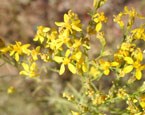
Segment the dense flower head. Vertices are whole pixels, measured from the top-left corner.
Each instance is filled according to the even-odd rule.
[[[143,58],[143,54],[142,50],[135,45],[136,44],[127,43],[123,43],[120,48],[118,52],[116,53],[115,53],[114,57],[115,61],[116,61],[121,64],[120,68],[120,72],[122,75],[123,76],[128,73],[132,72],[135,68],[135,72],[134,75],[136,78],[136,79],[140,80],[142,76],[142,72],[141,71],[145,69],[144,67],[145,67],[142,63],[141,65]]]

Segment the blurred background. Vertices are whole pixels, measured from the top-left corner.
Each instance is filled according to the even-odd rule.
[[[59,104],[61,100],[60,97],[63,90],[67,90],[68,87],[78,87],[79,85],[75,83],[79,82],[77,78],[72,78],[69,72],[64,75],[65,76],[60,77],[55,73],[50,73],[52,72],[46,74],[47,78],[43,78],[42,81],[38,83],[32,80],[24,80],[25,78],[20,77],[16,68],[7,64],[2,65],[4,63],[1,59],[0,64],[0,71],[0,115],[33,115],[31,114],[40,115],[59,115],[63,114],[66,115],[67,111],[63,111],[63,107]],[[20,41],[24,43],[32,43],[34,35],[36,34],[37,26],[43,25],[44,26],[55,27],[54,21],[63,21],[63,14],[67,12],[70,9],[77,13],[83,24],[87,24],[89,20],[88,12],[89,12],[92,6],[93,0],[0,0],[0,37],[7,43],[13,43],[16,41]],[[106,14],[109,19],[109,21],[105,30],[107,37],[108,47],[114,48],[119,41],[121,34],[120,30],[117,25],[112,22],[113,15],[117,14],[123,10],[124,6],[134,7],[138,12],[145,16],[145,0],[108,0],[107,4],[101,9]],[[7,94],[7,89],[12,85],[15,89],[15,93],[11,95]],[[92,41],[94,47],[97,47],[96,43]],[[90,52],[95,55],[95,49]]]

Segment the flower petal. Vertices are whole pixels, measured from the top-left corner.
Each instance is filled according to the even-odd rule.
[[[141,79],[142,75],[141,71],[140,70],[136,70],[135,75],[136,79],[139,80]]]
[[[125,57],[124,59],[127,63],[128,64],[133,64],[134,61],[133,60],[131,57]]]
[[[123,73],[129,73],[133,70],[133,66],[131,65],[124,67],[123,71],[125,72]]]
[[[56,62],[59,63],[63,62],[63,57],[57,56],[56,56],[52,59]]]
[[[100,21],[96,26],[96,31],[99,32],[100,31],[102,27],[102,23]]]
[[[59,70],[59,75],[61,75],[65,72],[65,68],[64,64],[61,64],[60,71]]]
[[[76,68],[73,64],[69,63],[68,65],[68,69],[74,74],[76,73]]]

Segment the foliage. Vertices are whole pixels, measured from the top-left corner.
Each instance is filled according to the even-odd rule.
[[[55,22],[57,28],[52,28],[41,26],[38,27],[37,33],[33,40],[36,44],[35,48],[29,44],[22,45],[22,43],[16,41],[16,43],[5,46],[0,49],[1,53],[1,59],[9,61],[16,66],[21,68],[19,73],[27,78],[33,79],[40,82],[44,74],[44,70],[49,68],[40,68],[43,63],[48,64],[52,63],[59,65],[59,69],[53,68],[49,69],[59,73],[59,75],[63,75],[68,69],[71,73],[79,77],[81,86],[80,90],[71,88],[74,91],[68,91],[63,93],[62,97],[66,99],[71,104],[70,111],[71,115],[94,115],[98,114],[100,115],[107,114],[140,115],[145,114],[145,93],[144,95],[145,87],[145,81],[134,91],[133,86],[141,80],[143,79],[143,70],[145,70],[145,66],[144,62],[143,51],[139,46],[136,41],[141,40],[145,41],[145,24],[141,24],[139,27],[135,27],[134,24],[137,18],[141,20],[145,18],[139,14],[137,12],[134,8],[130,9],[126,6],[123,11],[118,14],[114,16],[114,22],[117,23],[120,28],[123,32],[122,41],[119,48],[113,53],[108,52],[106,48],[106,38],[103,26],[107,22],[107,18],[104,13],[99,11],[99,8],[105,4],[106,0],[94,0],[93,9],[89,14],[90,16],[90,20],[86,28],[83,26],[77,14],[70,10],[67,14],[64,14],[64,22]],[[90,41],[94,37],[101,42],[101,46],[100,52],[96,58],[90,59],[88,51],[91,50]],[[106,89],[99,88],[98,85],[103,79],[111,79],[111,86]],[[11,87],[8,89],[8,93],[12,93],[15,88]]]

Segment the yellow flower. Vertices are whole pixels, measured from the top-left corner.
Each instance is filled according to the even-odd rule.
[[[103,72],[105,75],[109,75],[110,71],[110,66],[111,66],[110,62],[102,60],[99,61],[101,70],[103,70]]]
[[[136,44],[123,42],[121,45],[121,48],[119,49],[124,50],[131,52],[135,50],[134,49],[136,46]]]
[[[133,26],[135,20],[135,16],[136,17],[142,18],[141,17],[133,7],[130,11],[128,8],[129,7],[124,7],[124,14],[129,16],[128,22],[127,25],[127,29],[131,29],[132,25]]]
[[[124,74],[125,73],[129,73],[135,68],[136,69],[135,72],[135,76],[137,80],[140,80],[142,77],[142,72],[141,71],[145,69],[145,66],[140,64],[140,62],[139,61],[135,61],[130,57],[125,57],[124,59],[126,62],[126,64],[124,68],[123,69]]]
[[[74,41],[72,46],[75,50],[79,50],[78,49],[82,44],[82,39],[74,39]]]
[[[76,59],[74,59],[76,62],[76,67],[79,73],[83,73],[88,71],[88,67],[87,63],[86,63],[84,58],[83,57],[77,58],[80,56],[76,57]]]
[[[104,46],[106,45],[106,42],[105,37],[103,32],[98,32],[96,36],[97,40],[98,38],[99,40],[103,47]]]
[[[67,65],[69,70],[74,74],[77,72],[76,67],[72,64],[71,60],[72,62],[71,57],[71,51],[68,49],[66,52],[64,57],[56,56],[52,59],[58,63],[61,63],[60,70],[59,69],[59,74],[62,75],[65,71],[65,65]]]
[[[82,56],[82,52],[80,51],[78,51],[74,53],[71,57],[71,59],[75,60],[75,61],[79,62]]]
[[[7,48],[9,48],[10,56],[13,56],[14,55],[15,60],[18,61],[19,61],[19,56],[24,54],[29,55],[30,54],[30,50],[27,48],[30,47],[30,44],[21,45],[23,44],[20,42],[16,42],[16,44],[15,45],[11,45]]]
[[[137,28],[131,31],[132,34],[134,39],[141,39],[145,40],[145,28],[141,27],[139,28]]]
[[[135,61],[133,65],[136,70],[135,72],[135,76],[137,80],[140,80],[142,77],[142,72],[141,71],[145,69],[145,65],[141,65],[137,60],[136,63]]]
[[[82,31],[80,21],[77,15],[78,14],[73,13],[71,10],[67,13],[69,14],[64,14],[64,22],[55,22],[56,25],[62,27],[62,29],[65,29],[66,35],[67,36],[71,33],[73,33],[73,31],[78,31],[78,32]]]
[[[97,78],[101,73],[97,67],[92,66],[90,69],[89,74],[95,78]]]
[[[7,93],[10,94],[14,93],[15,92],[15,88],[12,86],[11,86],[7,89]]]
[[[141,49],[140,48],[136,48],[132,53],[131,55],[135,60],[140,62],[141,61],[143,60],[143,53]]]
[[[41,53],[40,54],[41,59],[45,62],[48,62],[50,58],[49,54]]]
[[[40,27],[36,27],[38,28],[37,33],[34,39],[32,40],[36,41],[40,41],[41,45],[43,43],[46,38],[47,38],[49,34],[50,28],[41,26],[38,26]]]
[[[133,7],[130,11],[128,8],[129,7],[124,7],[124,13],[129,15],[130,17],[134,17],[138,15],[138,14],[134,8]]]
[[[143,17],[137,13],[137,12],[133,7],[130,11],[128,8],[129,7],[124,7],[124,11],[120,13],[116,16],[114,16],[114,22],[117,22],[121,28],[123,28],[125,24],[124,23],[122,19],[123,16],[129,16],[127,25],[127,29],[129,29],[133,26],[135,19],[135,17],[139,17],[140,19],[144,19],[144,17]]]
[[[122,20],[123,13],[119,13],[116,17],[114,14],[114,18],[113,21],[117,23],[118,23],[118,24],[122,29],[124,26],[124,22]]]
[[[107,22],[107,18],[105,17],[104,12],[100,12],[102,13],[97,13],[93,15],[93,18],[94,22],[98,23],[101,22]]]
[[[102,28],[102,22],[107,22],[107,18],[105,17],[104,12],[100,12],[102,13],[97,13],[93,15],[93,20],[96,24],[96,29],[95,29],[98,33]]]
[[[124,57],[130,57],[130,53],[134,52],[136,45],[134,44],[123,42],[121,45],[120,50],[119,48],[118,52],[115,53],[114,56],[115,61],[121,64],[124,60]]]
[[[141,64],[141,62],[143,59],[143,53],[141,49],[135,46],[137,45],[130,43],[124,43],[126,42],[122,43],[122,44],[118,52],[114,54],[115,61],[119,63],[121,68],[118,69],[118,71],[122,77],[126,74],[132,72],[134,69],[134,75],[138,81],[139,80],[142,78],[142,73],[141,71],[145,69],[145,66]]]
[[[51,41],[52,42],[47,43],[47,48],[49,46],[50,49],[54,51],[57,51],[62,49],[62,47],[63,43],[61,39],[55,39]]]
[[[31,52],[31,55],[33,59],[34,60],[36,60],[34,61],[38,60],[39,50],[40,52],[40,46],[37,46],[35,50],[34,48]]]
[[[35,62],[34,62],[30,64],[22,63],[22,65],[24,69],[25,70],[20,71],[20,75],[24,75],[29,77],[32,78],[36,77],[40,74],[38,74],[38,70],[37,66]]]

